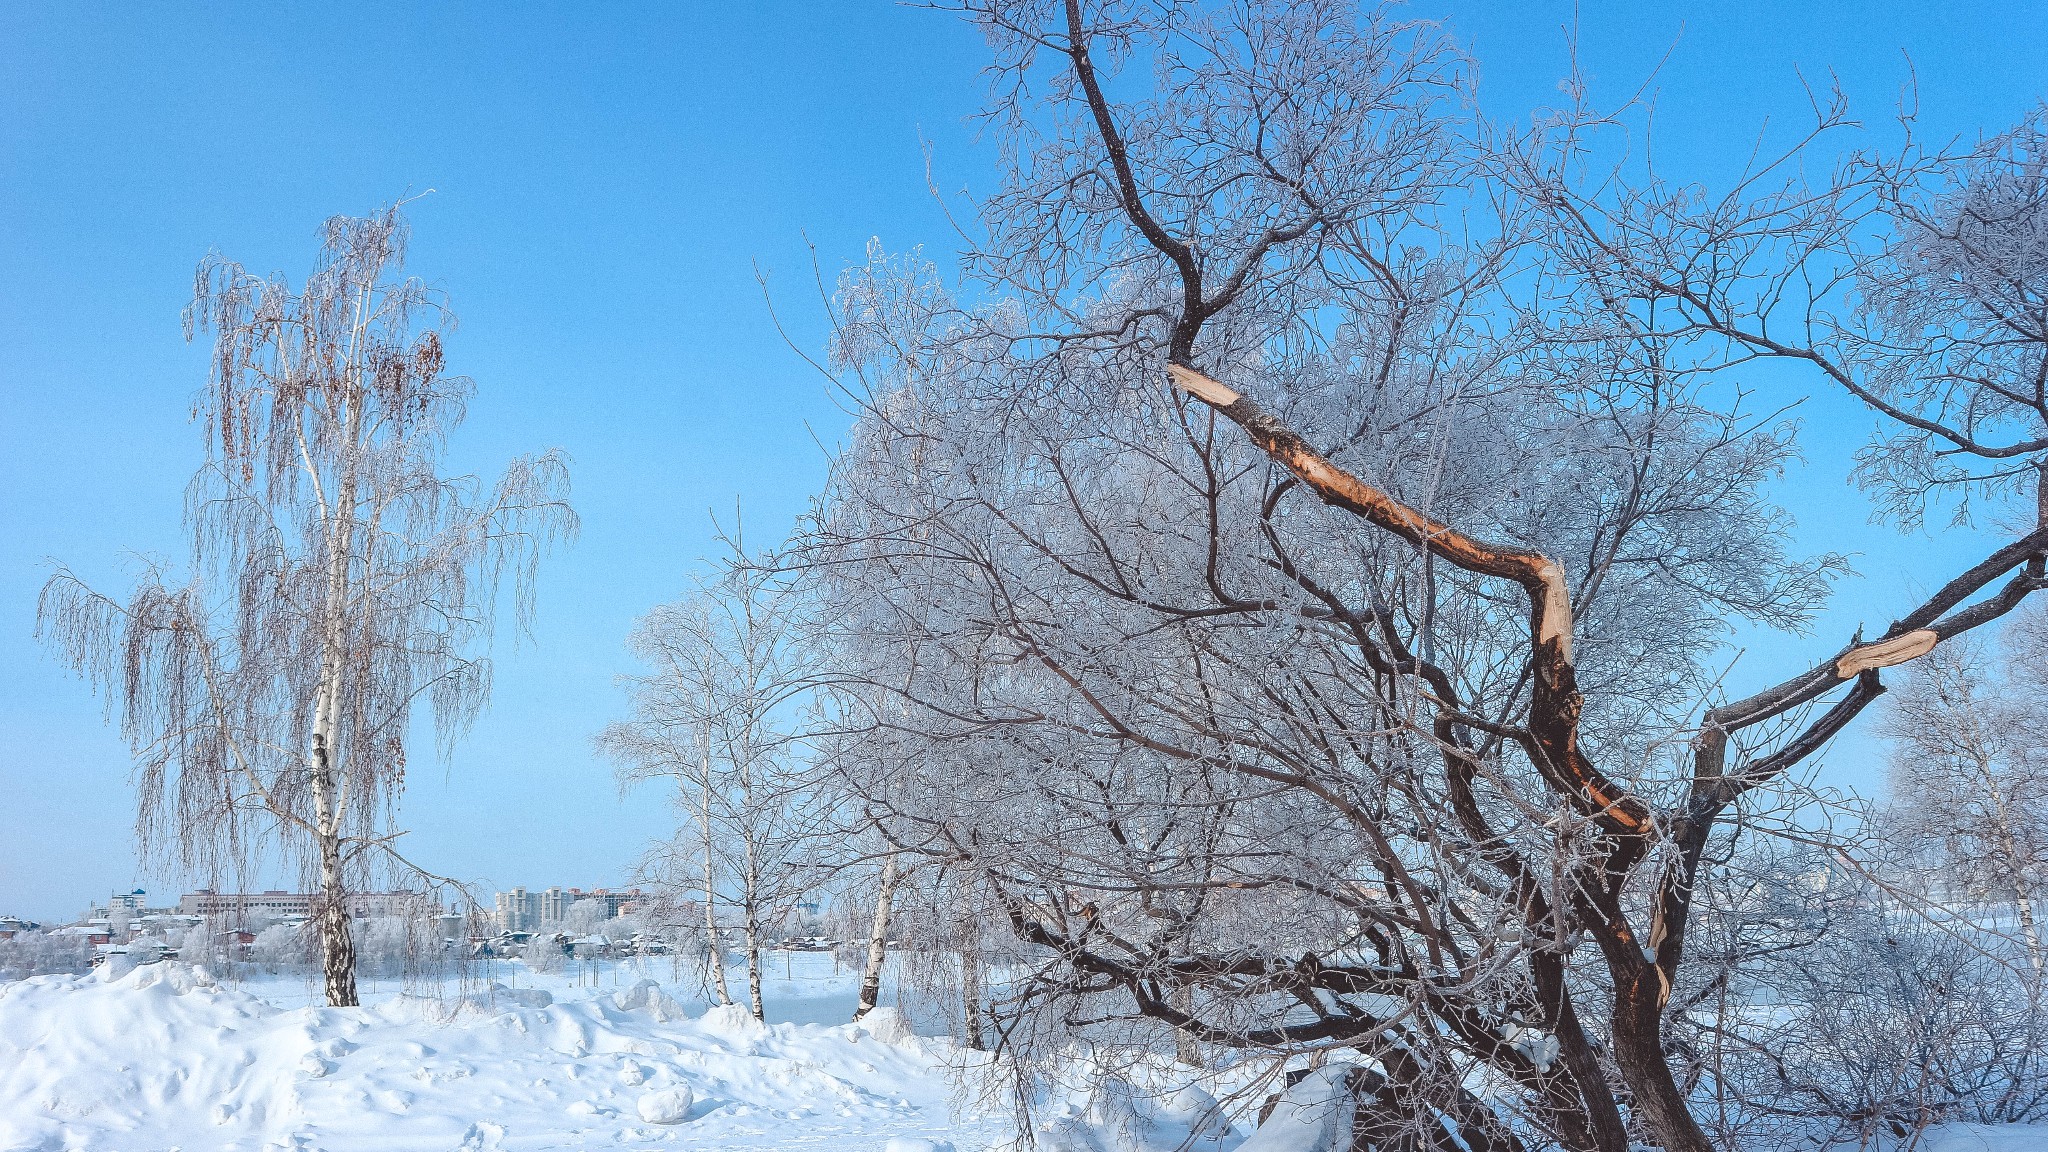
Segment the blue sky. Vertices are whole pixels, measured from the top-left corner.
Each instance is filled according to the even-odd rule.
[[[136,553],[178,557],[181,492],[201,449],[188,418],[204,352],[181,341],[178,318],[196,262],[211,248],[259,269],[304,273],[320,219],[433,188],[413,209],[412,268],[446,290],[462,323],[450,343],[451,365],[480,384],[453,463],[485,473],[516,453],[556,446],[571,455],[584,537],[543,570],[536,635],[519,646],[501,635],[495,705],[449,763],[416,766],[406,807],[414,857],[489,885],[616,884],[669,819],[653,793],[621,799],[588,736],[618,712],[624,635],[640,612],[676,594],[709,544],[708,511],[743,504],[753,538],[783,531],[816,485],[845,418],[775,332],[753,275],[762,267],[799,342],[822,338],[806,236],[830,273],[874,237],[944,257],[954,238],[927,191],[920,140],[930,140],[942,188],[988,188],[991,157],[965,123],[981,96],[979,37],[944,14],[869,0],[808,3],[534,6],[494,4],[149,7],[7,6],[0,14],[0,453],[0,912],[66,918],[114,888],[174,889],[182,878],[141,874],[131,851],[127,754],[83,684],[66,676],[31,639],[35,593],[54,557],[105,588],[124,588]],[[1911,54],[1928,125],[1941,133],[2001,127],[2047,94],[2048,18],[2022,4],[1583,3],[1580,52],[1600,91],[1631,89],[1658,63],[1660,152],[1666,164],[1704,176],[1739,158],[1767,114],[1795,121],[1804,105],[1797,78],[1837,72],[1868,119],[1888,116]],[[1841,480],[1868,418],[1825,394],[1809,406],[1808,464],[1786,486],[1810,547],[1857,551],[1862,572],[1805,648],[1767,644],[1737,685],[1788,672],[1797,652],[1830,650],[1858,619],[1880,624],[1954,567],[1939,544],[1901,548]],[[1480,58],[1487,109],[1508,116],[1554,98],[1570,3],[1433,0],[1407,10],[1445,18]],[[1831,778],[1869,785],[1871,745],[1853,741],[1835,750]]]

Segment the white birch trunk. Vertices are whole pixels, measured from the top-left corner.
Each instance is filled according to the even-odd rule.
[[[750,903],[746,915],[745,938],[749,991],[749,1009],[755,1019],[766,1022],[762,986],[762,970],[759,925],[756,912]]]
[[[964,1015],[965,1042],[968,1049],[980,1051],[985,1047],[981,1006],[981,958],[977,938],[970,932],[967,942],[963,944],[961,955],[961,979]]]
[[[852,1019],[856,1022],[878,1005],[894,893],[899,881],[899,859],[897,853],[891,852],[884,859],[874,916],[872,920],[857,1004]]]
[[[732,1001],[725,976],[723,948],[715,910],[716,888],[716,876],[708,785],[708,780],[701,812],[704,855],[704,903],[707,933],[707,960],[711,975],[711,984],[719,1005],[730,1005]]]

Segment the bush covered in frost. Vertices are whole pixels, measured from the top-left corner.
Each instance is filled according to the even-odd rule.
[[[19,932],[10,939],[0,940],[0,980],[18,979],[41,974],[84,972],[90,969],[95,947],[81,935],[56,935],[40,931]]]

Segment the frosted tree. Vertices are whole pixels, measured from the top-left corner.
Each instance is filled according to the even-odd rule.
[[[860,967],[853,1021],[860,1020],[879,1005],[891,939],[899,932],[898,898],[917,873],[921,855],[892,840],[893,823],[875,808],[876,783],[903,769],[904,758],[918,753],[918,744],[895,739],[886,726],[874,724],[864,694],[822,692],[812,719],[812,739],[819,768],[813,780],[828,814],[830,849],[817,855],[818,863],[834,880],[835,904],[845,937],[840,957]],[[815,627],[807,627],[803,639],[811,652],[822,639]]]
[[[1359,1148],[1711,1148],[1694,1108],[1705,1070],[1670,1040],[1696,895],[1738,842],[1801,801],[1796,772],[1884,691],[1884,674],[2001,617],[2042,587],[2048,528],[2032,516],[1873,638],[1851,637],[1791,676],[1736,697],[1723,687],[1730,624],[1804,628],[1843,562],[1799,555],[1772,486],[1796,447],[1787,391],[1764,402],[1728,383],[1756,356],[1783,357],[1868,404],[1888,428],[1979,453],[1901,473],[1865,466],[1880,494],[2012,496],[2042,450],[2027,400],[2048,343],[2004,285],[2040,286],[2025,139],[1913,165],[1845,165],[1841,184],[1798,185],[1803,140],[1715,195],[1597,166],[1586,142],[1611,122],[1568,107],[1525,134],[1477,122],[1458,96],[1470,76],[1440,29],[1340,3],[991,2],[962,4],[990,39],[1005,169],[955,290],[919,259],[871,260],[841,279],[833,360],[860,419],[805,539],[837,681],[868,696],[872,722],[923,750],[862,786],[898,844],[968,867],[1030,957],[998,1009],[1003,1048],[1056,1055],[1075,1030],[1159,1050],[1174,1038],[1287,1060],[1355,1059]],[[1815,140],[1844,123],[1823,101]]]
[[[396,204],[366,218],[330,218],[314,270],[299,288],[214,257],[200,264],[186,331],[213,335],[209,379],[195,406],[206,458],[186,494],[191,563],[184,577],[153,562],[125,600],[94,591],[65,568],[50,577],[39,600],[38,633],[105,694],[136,757],[139,832],[145,851],[208,874],[268,851],[303,865],[317,892],[316,919],[330,1005],[357,1004],[347,896],[379,866],[423,876],[395,847],[416,704],[428,708],[444,754],[486,706],[491,677],[487,646],[507,583],[521,628],[529,622],[538,561],[575,532],[564,462],[552,453],[516,460],[494,484],[442,473],[442,454],[475,388],[445,370],[442,334],[453,321],[437,294],[402,272],[408,228]]]
[[[2048,889],[2048,732],[2048,698],[2044,698],[2038,661],[2042,618],[2029,613],[2002,679],[1989,674],[1987,654],[1974,643],[1939,649],[1918,663],[1895,697],[1882,729],[1892,738],[1890,793],[1882,825],[1893,848],[1917,849],[1947,890],[1932,894],[1940,899],[1987,898],[2012,909],[2028,960],[2038,976],[2048,964],[2037,916],[2038,901]]]
[[[562,930],[573,935],[586,935],[600,932],[613,918],[609,903],[600,899],[583,899],[575,902],[566,911],[561,926]]]
[[[631,718],[606,728],[599,746],[618,762],[622,786],[654,781],[670,785],[678,813],[695,829],[678,833],[665,855],[694,854],[698,863],[714,962],[719,954],[717,906],[725,903],[737,916],[747,970],[749,1011],[764,1019],[761,953],[766,931],[783,922],[815,878],[813,862],[821,816],[798,721],[813,683],[799,659],[792,598],[772,558],[749,558],[736,542],[719,575],[702,583],[692,595],[651,612],[633,633],[631,649],[651,671],[630,681]],[[714,976],[720,1001],[729,1002],[721,968]]]

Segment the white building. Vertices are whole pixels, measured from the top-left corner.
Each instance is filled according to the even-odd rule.
[[[553,886],[537,893],[520,886],[495,894],[494,912],[498,928],[505,932],[532,931],[545,924],[559,924],[566,920],[570,909],[580,901],[597,900],[605,905],[607,919],[632,911],[644,897],[640,889],[615,890],[602,888],[588,890],[572,887]]]
[[[259,893],[220,893],[206,888],[182,896],[177,911],[180,915],[224,920],[237,925],[265,919],[274,920],[305,919],[312,917],[317,894],[269,890]],[[428,894],[417,892],[350,893],[347,902],[351,916],[413,916],[437,913],[441,910]]]
[[[257,893],[218,893],[208,888],[181,897],[178,910],[182,915],[218,918],[239,922],[260,918],[310,917],[312,908],[312,895],[273,890]]]

